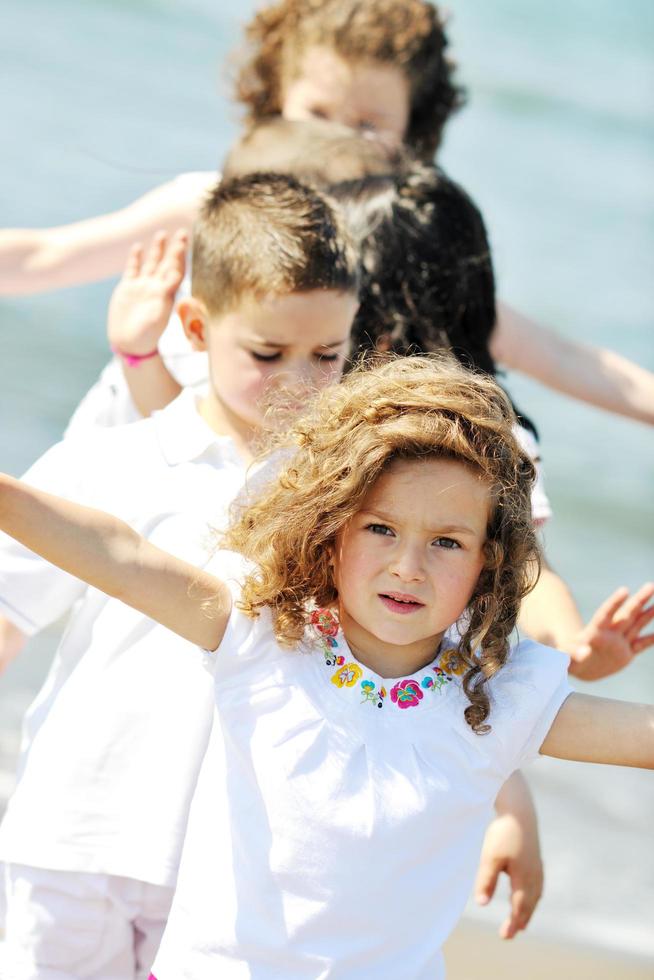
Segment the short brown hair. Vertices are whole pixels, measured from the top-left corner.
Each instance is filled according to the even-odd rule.
[[[236,511],[224,543],[253,561],[257,569],[246,579],[240,607],[250,616],[266,605],[272,609],[277,640],[291,646],[299,642],[305,629],[307,604],[328,605],[337,598],[330,558],[337,534],[351,519],[378,478],[395,459],[453,458],[480,473],[489,486],[491,505],[484,549],[485,562],[467,611],[458,653],[468,669],[462,682],[470,703],[464,715],[475,732],[484,733],[491,705],[484,685],[505,663],[521,600],[534,584],[539,562],[539,551],[531,513],[531,492],[535,470],[513,435],[515,417],[507,397],[492,377],[467,371],[448,355],[385,358],[372,367],[363,365],[319,395],[305,417],[294,424],[287,439],[296,450],[277,479],[257,499]]]
[[[446,55],[448,43],[438,8],[425,0],[281,0],[260,10],[246,28],[247,53],[236,78],[236,99],[247,106],[249,122],[281,113],[283,73],[301,50],[312,44],[332,47],[343,58],[393,64],[405,73],[410,83],[411,101],[406,143],[420,159],[430,160],[438,148],[446,119],[465,101],[463,89],[453,82],[454,63]]]
[[[192,295],[203,301],[210,314],[217,315],[233,309],[246,297],[261,299],[265,296],[322,289],[357,293],[359,283],[357,255],[337,211],[320,192],[301,183],[295,177],[278,174],[260,173],[220,183],[207,195],[194,228],[192,267]]]

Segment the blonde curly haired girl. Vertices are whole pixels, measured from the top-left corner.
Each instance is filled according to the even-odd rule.
[[[117,596],[205,649],[214,680],[215,720],[194,797],[173,905],[151,977],[161,979],[248,975],[260,978],[336,976],[364,980],[393,976],[443,980],[442,946],[466,904],[487,819],[499,789],[514,771],[537,755],[654,768],[654,708],[569,693],[566,656],[528,640],[508,648],[520,598],[531,585],[538,558],[529,509],[533,467],[513,438],[511,405],[493,380],[439,358],[402,358],[352,373],[343,384],[323,393],[293,430],[294,453],[256,499],[243,503],[226,543],[241,550],[250,567],[237,569],[223,553],[202,571],[161,551],[111,516],[52,497],[8,477],[0,477],[0,528],[92,585]]]

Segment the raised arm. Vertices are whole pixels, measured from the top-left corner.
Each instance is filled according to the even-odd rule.
[[[9,476],[0,475],[0,528],[47,560],[98,589],[126,603],[192,642],[208,649],[215,649],[221,641],[231,609],[231,598],[227,586],[212,575],[178,559],[149,543],[125,523],[110,515],[37,490]],[[210,601],[211,611],[206,611]]]
[[[611,350],[574,342],[524,316],[503,302],[498,307],[498,320],[491,339],[491,353],[499,364],[526,374],[545,385],[572,397],[611,412],[654,425],[654,374]]]
[[[205,193],[216,180],[216,173],[187,173],[154,189],[121,210],[64,226],[45,229],[0,229],[0,295],[17,295],[35,293],[102,279],[122,272],[128,248],[137,240],[149,238],[159,229],[172,233],[181,226],[190,229]]]
[[[133,402],[144,417],[170,403],[181,392],[181,386],[172,376],[158,351],[159,342],[173,311],[175,296],[184,276],[186,251],[188,246],[188,235],[179,229],[172,237],[160,232],[156,234],[145,252],[140,244],[134,245],[130,251],[122,277],[112,295],[108,312],[107,333],[110,346],[120,358],[124,374]]]
[[[540,749],[541,754],[568,760],[654,769],[654,706],[600,698],[575,693],[568,696],[557,715]]]

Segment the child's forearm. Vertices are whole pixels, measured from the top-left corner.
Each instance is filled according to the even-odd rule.
[[[519,627],[531,637],[544,645],[554,647],[572,655],[576,644],[576,639],[584,626],[583,618],[569,589],[562,579],[543,561],[540,577],[534,589],[526,596],[521,605],[519,619]]]
[[[215,173],[194,173],[182,175],[154,189],[120,210],[58,227],[38,229],[0,229],[0,295],[25,295],[94,281],[119,274],[122,270],[128,248],[135,241],[149,237],[158,229],[173,231],[181,226],[190,227],[206,192],[218,177]]]
[[[567,760],[654,769],[654,706],[593,697],[574,693],[568,697],[559,711],[540,749],[541,754]]]
[[[498,305],[498,321],[491,340],[491,352],[498,363],[529,375],[547,386],[611,412],[654,425],[654,373],[611,350],[574,342],[538,324],[503,303]]]
[[[526,780],[520,771],[515,771],[504,784],[497,796],[495,803],[495,810],[499,817],[508,813],[524,815],[536,822],[536,813],[532,795]]]
[[[113,516],[37,490],[9,476],[0,475],[0,528],[45,559],[107,594],[119,599],[194,643],[213,650],[219,643],[225,627],[230,605],[229,593],[219,580],[157,548],[141,537],[127,524]],[[207,602],[215,595],[218,601],[216,612],[211,618],[203,613]]]
[[[132,399],[136,407],[142,416],[147,417],[156,411],[164,408],[180,394],[183,387],[172,377],[159,353],[152,357],[131,365],[125,358],[121,358],[123,373]]]

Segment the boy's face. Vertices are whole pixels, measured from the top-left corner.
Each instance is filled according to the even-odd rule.
[[[463,463],[448,459],[400,460],[392,464],[368,492],[359,510],[337,536],[333,559],[335,583],[338,591],[340,620],[353,653],[383,677],[396,677],[414,673],[432,661],[445,631],[457,620],[469,604],[484,563],[484,548],[490,504],[489,488],[481,476]]]
[[[210,391],[203,405],[203,415],[217,432],[238,435],[246,441],[262,426],[268,394],[276,388],[304,391],[322,387],[340,379],[348,352],[351,325],[359,303],[355,295],[331,290],[315,290],[307,292],[268,297],[262,301],[246,300],[235,310],[214,318],[193,317],[193,300],[180,305],[180,315],[193,345],[208,352],[209,360]]]
[[[299,121],[318,118],[341,124],[357,130],[370,130],[389,139],[394,144],[402,143],[406,134],[410,112],[410,89],[408,80],[402,70],[389,63],[369,61],[347,61],[330,48],[314,46],[307,49],[300,58],[295,71],[291,72],[283,85],[281,113],[284,118]]]

